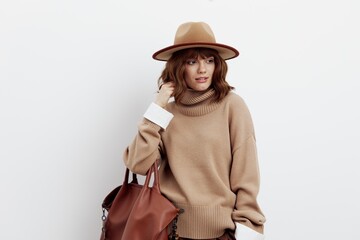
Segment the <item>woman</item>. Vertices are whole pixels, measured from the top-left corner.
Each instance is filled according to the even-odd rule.
[[[231,91],[233,88],[226,81],[227,65],[225,60],[237,57],[239,53],[235,48],[222,44],[216,43],[214,35],[209,25],[203,22],[187,22],[178,27],[173,45],[157,51],[152,57],[157,60],[168,61],[159,79],[159,90],[155,100],[149,107],[138,127],[138,133],[124,153],[124,163],[131,171],[144,175],[155,161],[160,161],[160,184],[162,193],[178,207],[184,210],[177,223],[177,232],[181,239],[235,239],[244,240],[263,239],[263,226],[265,219],[256,200],[259,188],[259,174],[253,125],[249,111],[242,98]],[[174,101],[168,101],[174,96]]]

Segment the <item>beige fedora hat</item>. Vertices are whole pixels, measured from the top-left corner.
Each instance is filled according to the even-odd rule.
[[[180,25],[177,30],[175,35],[174,44],[158,51],[154,53],[152,57],[156,60],[167,61],[171,56],[174,52],[185,49],[189,48],[202,47],[209,48],[217,50],[220,56],[225,60],[231,59],[236,57],[239,55],[239,51],[232,47],[227,45],[221,44],[216,42],[214,34],[210,27],[207,23],[203,22],[187,22]]]

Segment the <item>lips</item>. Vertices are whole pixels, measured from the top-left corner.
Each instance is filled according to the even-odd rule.
[[[199,77],[194,79],[196,80],[196,81],[200,83],[203,83],[207,81],[208,77]]]

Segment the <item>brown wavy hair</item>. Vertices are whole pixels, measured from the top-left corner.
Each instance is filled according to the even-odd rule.
[[[173,81],[175,84],[174,97],[177,104],[181,100],[185,92],[188,88],[185,81],[185,67],[187,59],[195,59],[199,56],[203,58],[214,57],[215,67],[210,88],[213,88],[215,90],[214,101],[218,102],[222,100],[234,87],[230,86],[226,81],[226,76],[228,68],[227,64],[223,58],[221,58],[217,51],[213,49],[205,48],[190,48],[175,52],[167,62],[164,69],[161,74],[158,80],[158,84],[160,89],[162,84]]]

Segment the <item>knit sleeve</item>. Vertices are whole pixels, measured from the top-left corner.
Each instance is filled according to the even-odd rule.
[[[263,226],[265,219],[257,201],[257,196],[259,191],[260,179],[255,136],[254,131],[253,124],[250,113],[246,105],[242,99],[238,98],[233,105],[231,112],[230,127],[230,132],[232,148],[232,163],[230,175],[230,182],[232,191],[236,194],[236,201],[233,213],[232,214],[232,219],[236,222],[251,228],[259,233],[263,233]]]
[[[123,157],[125,165],[133,172],[139,174],[146,175],[147,171],[156,160],[160,158],[160,154],[161,138],[160,133],[161,127],[145,118],[138,124],[138,132],[133,140],[124,152]]]
[[[259,233],[263,233],[263,225],[265,221],[265,217],[261,211],[257,201],[257,197],[259,189],[259,185],[260,181],[259,176],[259,169],[257,159],[255,139],[252,135],[233,153],[233,163],[230,178],[232,190],[237,195],[235,207],[232,216],[234,221],[251,228]]]
[[[164,131],[169,123],[173,117],[173,114],[162,108],[155,103],[151,103],[144,115],[144,117],[138,126],[138,132],[135,137],[131,144],[127,147],[123,155],[124,163],[132,172],[144,175],[146,174],[148,170],[155,161],[161,159],[161,155],[162,143],[161,138],[160,131]]]

